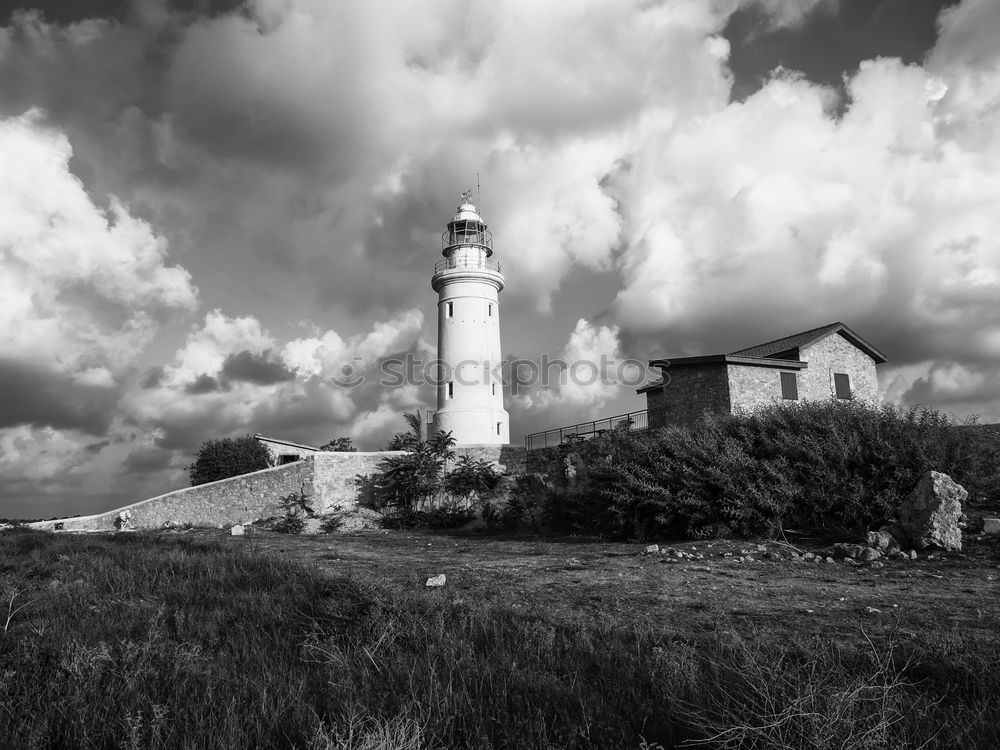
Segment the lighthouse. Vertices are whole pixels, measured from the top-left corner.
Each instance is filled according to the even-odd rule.
[[[435,264],[431,287],[438,293],[438,354],[440,378],[437,387],[437,409],[431,423],[431,432],[450,431],[458,445],[509,443],[509,417],[504,408],[502,383],[499,377],[501,359],[499,294],[505,283],[499,262],[493,258],[492,237],[471,199],[471,191],[462,194],[460,205],[442,237],[443,259]]]

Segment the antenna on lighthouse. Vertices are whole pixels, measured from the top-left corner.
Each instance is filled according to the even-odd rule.
[[[480,178],[478,170],[477,172],[477,200],[476,204],[478,208],[481,216],[482,214],[482,209],[480,189]]]

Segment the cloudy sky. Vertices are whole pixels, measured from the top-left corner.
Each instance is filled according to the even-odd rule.
[[[436,333],[430,274],[460,192],[482,181],[481,204],[509,283],[501,297],[504,353],[518,357],[647,358],[727,351],[833,321],[845,321],[887,353],[881,384],[890,400],[1000,422],[1000,4],[993,0],[459,0],[332,2],[326,0],[37,0],[35,8],[0,2],[0,515],[36,517],[101,510],[186,485],[185,467],[203,439],[258,431],[316,444],[342,434],[373,450],[402,425],[401,412],[432,405],[428,387],[380,388],[376,362],[390,355],[433,357]],[[531,431],[643,407],[630,387],[600,384],[524,390],[508,400],[514,441]],[[347,364],[367,381],[350,390],[326,382]]]

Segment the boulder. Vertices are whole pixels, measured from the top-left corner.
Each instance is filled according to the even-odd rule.
[[[859,544],[845,543],[836,543],[833,549],[835,559],[850,559],[855,560],[860,559],[867,549],[869,552],[871,548]]]
[[[426,583],[426,587],[440,587],[446,584],[446,574],[440,574],[433,577],[428,578]]]
[[[879,551],[883,554],[892,550],[900,548],[900,544],[892,534],[884,530],[867,532],[865,544],[869,547]]]
[[[900,524],[913,548],[920,549],[935,547],[947,550],[962,550],[962,534],[959,524],[962,513],[962,505],[969,493],[944,473],[929,470],[900,506],[898,513]]]

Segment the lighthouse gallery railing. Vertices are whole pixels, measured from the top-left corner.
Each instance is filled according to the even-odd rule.
[[[437,262],[434,267],[434,274],[440,273],[450,270],[468,269],[479,270],[488,270],[501,273],[501,265],[499,261],[490,258],[454,256]]]

